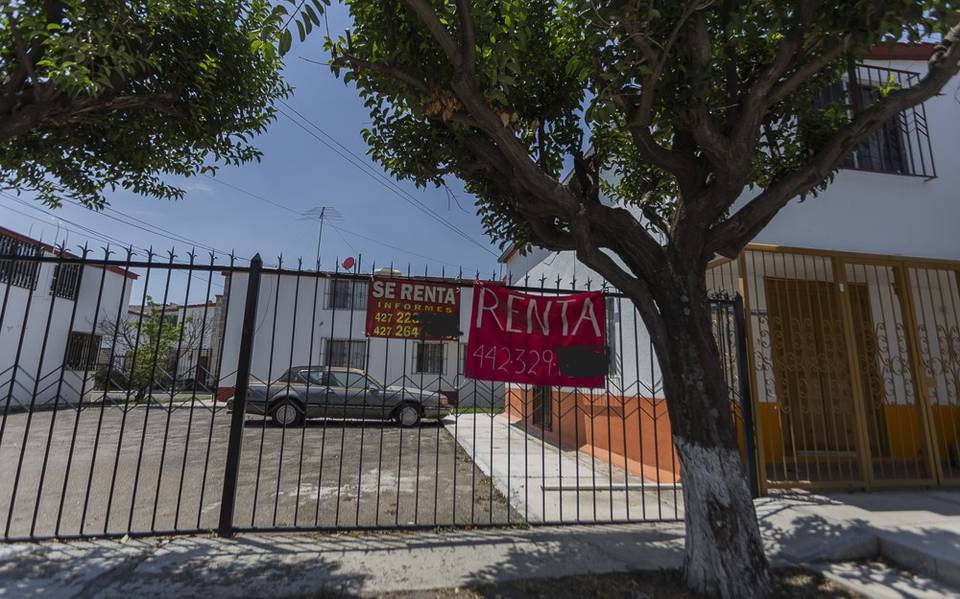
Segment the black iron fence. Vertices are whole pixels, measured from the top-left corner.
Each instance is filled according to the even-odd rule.
[[[33,286],[0,285],[0,481],[0,517],[4,539],[93,537],[210,531],[310,529],[323,530],[671,520],[683,518],[682,484],[655,357],[637,313],[626,298],[605,288],[610,366],[604,389],[534,387],[473,380],[464,376],[465,337],[441,342],[366,337],[366,289],[371,273],[399,275],[395,268],[324,272],[249,262],[133,253],[75,256],[60,252],[0,256],[7,281],[16,273],[32,272]],[[716,332],[741,432],[753,429],[746,396],[739,298],[717,298],[711,302]],[[529,293],[562,295],[576,290],[575,281],[506,281]],[[474,276],[419,275],[461,286],[461,330],[466,330]],[[53,277],[69,267],[76,294],[57,293]],[[752,435],[742,434],[745,455],[752,455]],[[598,288],[589,280],[579,290]]]

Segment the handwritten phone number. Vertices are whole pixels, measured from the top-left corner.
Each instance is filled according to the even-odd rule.
[[[483,370],[510,373],[517,375],[550,374],[558,373],[558,366],[555,352],[551,350],[541,350],[481,344],[474,349],[471,355],[478,367]]]

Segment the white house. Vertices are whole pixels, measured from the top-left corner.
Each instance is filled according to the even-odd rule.
[[[262,274],[257,306],[255,339],[251,367],[251,378],[261,381],[274,380],[292,366],[317,365],[355,368],[365,370],[375,379],[387,385],[402,385],[409,388],[443,392],[463,406],[502,407],[504,399],[504,384],[472,380],[463,376],[466,334],[458,341],[424,341],[366,336],[368,277],[305,272],[299,276],[292,272],[278,274],[267,271]],[[222,377],[217,395],[221,399],[231,396],[234,389],[248,275],[244,272],[225,273],[227,282],[224,295],[229,297],[229,306],[224,302],[221,307],[225,311]],[[467,331],[472,299],[472,289],[468,281],[462,283],[460,302],[460,331]],[[456,284],[454,279],[442,279]]]
[[[919,107],[901,113],[858,150],[825,193],[802,202],[793,200],[736,260],[717,259],[707,278],[709,289],[742,294],[745,302],[752,406],[757,419],[758,471],[762,486],[858,487],[960,483],[960,161],[960,78],[953,79],[940,94]],[[618,318],[621,334],[631,340],[621,348],[623,371],[614,377],[604,401],[624,408],[616,414],[591,400],[589,423],[556,425],[556,414],[570,413],[568,396],[546,394],[555,416],[543,432],[571,440],[579,430],[577,446],[639,472],[678,476],[668,439],[669,425],[658,386],[659,378],[647,337],[632,307],[624,300]],[[575,259],[572,253],[535,249],[524,257],[512,248],[501,257],[513,280],[541,280],[601,284],[602,278]],[[867,55],[859,68],[861,86],[867,95],[892,77],[905,86],[923,75],[932,46],[903,44]],[[511,417],[537,420],[523,401],[518,402]],[[847,81],[832,92],[847,94]]]
[[[54,247],[0,226],[0,255],[24,256],[24,260],[10,261],[0,260],[0,401],[11,410],[32,406],[73,405],[85,391],[92,387],[94,371],[103,340],[102,322],[115,320],[122,307],[128,305],[133,282],[138,276],[111,265],[105,268],[69,263],[76,255],[66,253],[62,264],[57,261],[37,261],[29,258],[60,256]]]

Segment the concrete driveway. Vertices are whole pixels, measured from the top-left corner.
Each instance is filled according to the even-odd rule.
[[[514,510],[531,523],[573,523],[683,520],[682,484],[645,478],[625,471],[601,458],[573,449],[561,449],[533,434],[533,430],[510,424],[503,414],[463,414],[444,423],[448,433],[456,435],[457,441],[483,472],[492,478],[495,486],[503,496],[509,497]]]
[[[0,440],[0,517],[9,537],[66,535],[209,529],[218,525],[230,416],[225,409],[209,402],[162,407],[93,406],[78,413],[73,409],[7,415]],[[426,421],[420,428],[401,429],[391,422],[309,421],[304,428],[281,429],[256,416],[245,421],[235,517],[237,528],[348,527],[505,523],[508,519],[507,502],[443,427]],[[16,479],[16,503],[10,511]]]

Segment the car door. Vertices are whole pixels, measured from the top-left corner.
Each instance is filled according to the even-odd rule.
[[[345,391],[340,381],[331,373],[325,369],[317,369],[312,371],[310,388],[309,392],[310,402],[314,407],[311,416],[324,418],[328,417],[339,418],[344,416]]]
[[[380,418],[387,417],[392,411],[395,406],[394,400],[379,381],[368,375],[367,378],[367,389],[365,409],[367,418]]]
[[[367,410],[371,394],[368,381],[364,373],[360,372],[346,371],[340,371],[338,372],[332,372],[330,376],[335,376],[344,390],[344,415],[353,418],[361,418],[376,415],[374,414],[369,414]]]

